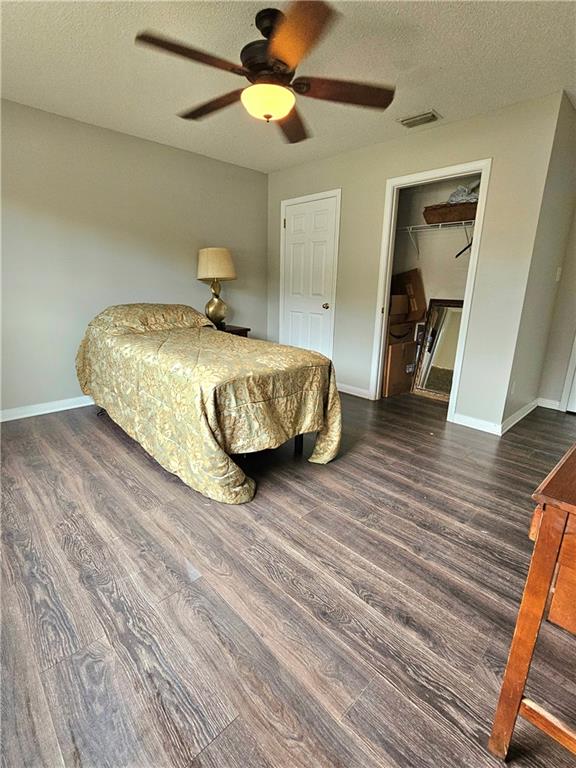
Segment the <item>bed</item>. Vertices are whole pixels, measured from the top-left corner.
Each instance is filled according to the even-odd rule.
[[[331,361],[319,353],[263,341],[239,337],[216,330],[204,315],[185,305],[131,304],[108,307],[90,322],[76,356],[77,375],[83,392],[91,396],[100,407],[166,469],[197,491],[214,500],[235,505],[252,500],[256,483],[247,477],[231,456],[275,448],[295,436],[312,432],[318,433],[310,462],[325,464],[338,454],[341,430],[340,402]]]

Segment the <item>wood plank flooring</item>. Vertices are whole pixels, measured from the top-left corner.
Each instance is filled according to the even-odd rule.
[[[485,749],[531,551],[528,529],[533,507],[530,494],[576,438],[576,417],[538,408],[501,439],[445,422],[445,405],[409,395],[375,403],[344,395],[344,441],[340,458],[328,466],[316,466],[293,454],[291,446],[238,459],[259,485],[252,503],[234,508],[207,500],[163,470],[107,417],[91,407],[7,423],[3,427],[2,610],[2,763],[6,768],[72,766],[105,768],[488,768],[499,764]],[[576,638],[548,624],[543,630],[527,691],[562,717],[576,723]],[[527,723],[518,722],[511,763],[516,768],[568,768],[576,763],[570,754]]]

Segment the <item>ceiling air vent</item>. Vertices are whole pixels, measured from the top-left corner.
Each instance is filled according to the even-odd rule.
[[[411,128],[434,122],[442,118],[435,110],[430,110],[430,111],[416,115],[401,119],[399,121],[405,128]]]

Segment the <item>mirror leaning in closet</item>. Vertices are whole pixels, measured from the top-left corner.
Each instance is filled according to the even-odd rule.
[[[451,391],[462,312],[463,300],[432,299],[430,302],[417,366],[414,379],[413,392],[422,395],[445,401],[449,400]]]

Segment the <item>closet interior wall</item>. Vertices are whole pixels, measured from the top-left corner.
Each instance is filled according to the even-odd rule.
[[[433,229],[415,232],[410,235],[404,228],[411,225],[426,225],[422,212],[425,207],[445,202],[458,185],[470,186],[481,177],[467,176],[460,179],[452,179],[402,190],[399,196],[397,226],[393,266],[393,275],[416,268],[421,272],[427,303],[432,299],[463,299],[466,285],[470,256],[470,248],[456,259],[456,254],[467,245],[467,234],[465,229]],[[472,236],[474,228],[468,228],[468,237]],[[412,238],[417,242],[419,253],[417,251]]]

